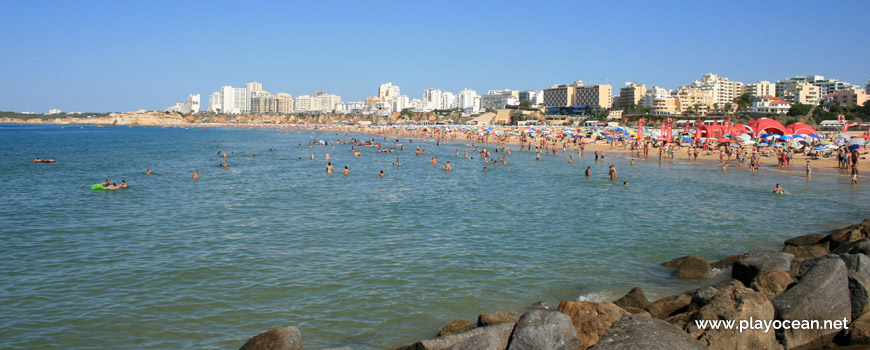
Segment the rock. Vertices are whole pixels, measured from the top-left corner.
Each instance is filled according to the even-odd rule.
[[[681,279],[700,279],[709,278],[712,269],[709,263],[707,263],[704,259],[693,256],[684,256],[662,264],[674,268],[674,276]]]
[[[645,294],[644,290],[640,287],[633,287],[627,294],[612,303],[618,306],[624,308],[637,308],[641,309],[650,303]]]
[[[589,350],[659,350],[663,349],[674,350],[701,350],[705,348],[702,344],[680,329],[666,322],[657,319],[631,315],[626,315],[614,323],[612,327],[602,336],[600,341]]]
[[[770,296],[779,294],[785,291],[789,286],[795,282],[789,273],[784,271],[763,271],[753,279],[749,287],[758,292],[766,296]]]
[[[799,271],[798,276],[802,276],[820,261],[827,259],[838,259],[844,261],[848,270],[857,272],[870,278],[870,257],[864,254],[828,254],[823,256],[805,260],[801,265]]]
[[[438,335],[439,337],[442,336],[457,334],[463,333],[475,328],[475,325],[468,321],[460,319],[457,319],[444,326],[440,331]]]
[[[773,298],[772,303],[774,307],[776,320],[818,321],[851,319],[851,306],[849,294],[848,275],[845,263],[839,259],[822,259],[815,264],[803,277],[799,282],[783,293]],[[820,329],[785,329],[781,328],[776,330],[776,338],[787,348],[820,346],[830,342],[840,330]]]
[[[870,255],[870,238],[865,237],[855,241],[844,244],[830,252],[836,254],[855,254],[862,253],[860,254]]]
[[[718,261],[711,263],[711,267],[717,269],[724,269],[731,268],[734,262],[744,258],[749,254],[744,252],[744,254],[734,255]]]
[[[870,310],[870,283],[870,278],[860,273],[849,270],[848,273],[848,285],[850,294],[851,310],[851,319],[855,320],[859,318]]]
[[[516,326],[510,340],[509,350],[528,350],[541,349],[564,350],[576,350],[579,344],[577,334],[570,317],[560,312],[555,311],[535,310],[526,313],[521,317]]]
[[[532,309],[535,310],[539,310],[554,311],[557,309],[547,303],[542,301],[538,301],[532,305]]]
[[[494,324],[503,323],[515,323],[519,320],[520,316],[504,313],[483,313],[478,316],[477,326],[480,327]]]
[[[300,331],[295,327],[278,327],[259,334],[249,339],[239,350],[302,350],[302,336]]]
[[[831,259],[836,260],[840,259],[839,255],[832,254],[828,254],[823,256],[804,260],[801,264],[797,276],[802,276],[804,275],[819,262],[823,260]]]
[[[746,257],[735,262],[732,267],[732,278],[739,280],[745,285],[749,285],[754,277],[762,271],[789,271],[791,260],[795,257],[791,254],[782,252],[750,252]]]
[[[493,340],[498,340],[497,344],[504,344],[500,346],[488,347],[480,347],[480,349],[492,349],[505,350],[515,325],[511,323],[501,323],[483,327],[478,327],[463,333],[434,338],[424,339],[414,344],[394,349],[397,350],[440,350],[455,347],[452,349],[479,349],[472,346],[486,344],[492,344]],[[476,340],[471,339],[476,338]]]
[[[867,237],[856,225],[841,229],[836,230],[824,238],[822,242],[830,242],[829,246],[831,250],[834,250],[841,246],[846,244],[852,242],[859,240],[862,238]]]
[[[824,234],[808,234],[789,239],[784,242],[785,245],[790,246],[809,246],[817,244],[823,240],[827,236]]]
[[[870,314],[866,314],[849,324],[849,329],[846,334],[847,341],[849,345],[870,345]]]
[[[796,258],[813,258],[825,255],[829,253],[828,247],[828,243],[826,241],[825,243],[813,245],[805,246],[790,246],[788,245],[783,248],[783,252],[792,254]]]
[[[623,309],[630,314],[635,315],[647,317],[652,317],[648,311],[644,310],[645,309],[628,307]]]
[[[684,309],[690,305],[692,301],[692,297],[696,290],[692,290],[687,292],[666,297],[655,301],[647,305],[644,309],[649,312],[652,317],[660,319],[664,319]]]
[[[758,330],[746,330],[728,329],[698,328],[695,320],[771,320],[774,316],[774,310],[773,306],[766,296],[748,288],[737,286],[719,288],[711,301],[692,314],[690,322],[686,322],[684,328],[691,336],[696,338],[709,349],[721,350],[730,349],[782,349],[773,332],[766,332],[762,329]],[[779,270],[779,273],[788,274]]]
[[[598,303],[581,301],[582,302],[564,301],[558,306],[558,311],[564,313],[570,317],[576,332],[579,341],[580,349],[585,349],[596,344],[604,333],[610,328],[613,323],[629,313],[613,303],[607,302],[602,302]]]
[[[710,302],[717,292],[717,288],[711,285],[707,285],[709,286],[704,286],[700,288],[693,294],[692,299],[692,303],[701,306],[705,305]]]

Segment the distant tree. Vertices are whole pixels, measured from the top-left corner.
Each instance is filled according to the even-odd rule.
[[[789,116],[803,116],[805,115],[811,110],[812,106],[808,104],[807,104],[796,103],[792,105],[787,114]]]
[[[735,102],[738,106],[738,110],[745,110],[750,106],[752,105],[752,98],[750,94],[749,93],[745,93],[734,99],[734,104]]]
[[[519,103],[522,108],[525,109],[529,108],[532,104],[532,103],[530,100],[526,99],[522,100]]]
[[[404,108],[400,113],[400,115],[404,117],[409,119],[413,117],[414,115],[413,108]]]

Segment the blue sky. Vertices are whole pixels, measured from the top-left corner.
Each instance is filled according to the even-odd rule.
[[[541,3],[530,1],[321,1],[3,1],[0,5],[0,110],[46,112],[49,108],[91,112],[163,109],[186,98],[189,93],[200,93],[206,106],[209,94],[225,84],[243,88],[245,82],[258,81],[271,93],[288,92],[295,96],[321,90],[340,95],[343,101],[361,100],[377,93],[377,85],[390,80],[411,98],[421,98],[423,89],[432,88],[455,92],[467,87],[483,93],[490,89],[542,89],[554,84],[582,80],[588,84],[609,83],[617,88],[630,81],[676,89],[710,72],[738,81],[777,80],[796,75],[818,74],[862,85],[870,79],[870,28],[867,24],[869,1],[689,1],[556,1]]]

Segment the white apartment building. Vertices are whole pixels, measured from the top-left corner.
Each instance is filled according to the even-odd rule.
[[[503,108],[507,105],[519,105],[519,91],[515,91],[506,89],[504,90],[489,90],[487,95],[480,96],[480,110],[499,109]]]
[[[753,102],[753,106],[748,110],[751,112],[757,113],[772,114],[784,114],[788,112],[792,104],[777,97],[767,96],[769,97],[762,97],[760,100]]]
[[[537,105],[543,104],[543,91],[539,90],[532,90],[528,91],[523,91],[519,92],[518,97],[520,101],[525,100],[529,100],[532,104]]]
[[[366,106],[365,102],[346,102],[337,104],[335,109],[336,113],[349,114],[360,114],[365,112]]]
[[[423,93],[423,103],[420,107],[420,111],[430,111],[436,109],[441,109],[442,101],[442,94],[441,90],[437,89],[426,89]]]
[[[712,106],[716,108],[724,109],[727,103],[733,103],[734,99],[740,96],[744,90],[744,86],[743,82],[731,81],[728,78],[720,77],[712,73],[704,75],[699,81],[694,81],[692,84],[694,87],[711,93],[712,97]]]
[[[777,83],[777,93],[781,91],[779,85],[783,85],[783,90],[789,83],[808,83],[818,87],[821,96],[826,96],[840,90],[844,90],[859,89],[859,86],[846,82],[842,82],[836,79],[825,79],[824,76],[814,75],[810,75],[806,76],[799,76],[788,78]],[[778,94],[777,96],[783,96]]]
[[[319,110],[320,103],[318,99],[309,95],[303,95],[297,96],[294,100],[294,111],[299,112],[313,112]]]
[[[441,93],[441,102],[439,110],[440,109],[452,109],[456,108],[455,103],[455,96],[452,92],[446,91]]]
[[[341,103],[341,99],[339,95],[320,93],[316,98],[318,102],[317,110],[323,112],[329,113],[334,111],[337,105]]]
[[[807,82],[788,81],[786,82],[779,82],[776,84],[777,96],[794,104],[798,103],[805,104],[818,104],[821,99],[822,95],[819,87]]]
[[[390,82],[379,85],[378,93],[378,97],[385,101],[390,100],[396,96],[400,95],[400,90],[399,86],[394,85]]]
[[[246,88],[234,88],[230,86],[223,86],[221,89],[221,109],[222,113],[231,114],[239,114],[244,113],[248,110]]]
[[[392,110],[395,112],[401,112],[403,109],[407,108],[411,108],[410,101],[407,95],[399,95],[392,98]]]
[[[63,112],[59,109],[50,109],[48,112],[48,114],[60,114]]]
[[[216,92],[211,93],[209,96],[209,105],[208,110],[211,112],[217,113],[222,111],[222,98],[221,93],[216,91]]]
[[[262,84],[257,82],[249,82],[251,83],[246,83],[245,90],[246,88],[246,103],[250,106],[253,94],[259,91],[262,91]],[[245,111],[250,111],[251,109],[250,107]]]
[[[768,81],[757,81],[757,82],[745,85],[745,92],[749,94],[754,100],[759,100],[765,97],[773,97],[777,96],[776,83],[772,83]]]
[[[469,89],[464,89],[456,94],[455,99],[454,107],[468,111],[472,111],[469,113],[477,113],[479,110],[480,104],[480,99],[476,91]]]

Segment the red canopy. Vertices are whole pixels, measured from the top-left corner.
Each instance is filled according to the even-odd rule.
[[[789,133],[786,127],[779,122],[775,120],[768,118],[759,118],[748,123],[748,125],[752,130],[755,138],[762,133],[784,135]]]
[[[802,134],[806,135],[813,134],[818,134],[813,128],[805,124],[801,123],[795,123],[786,127],[787,131],[792,134]]]

